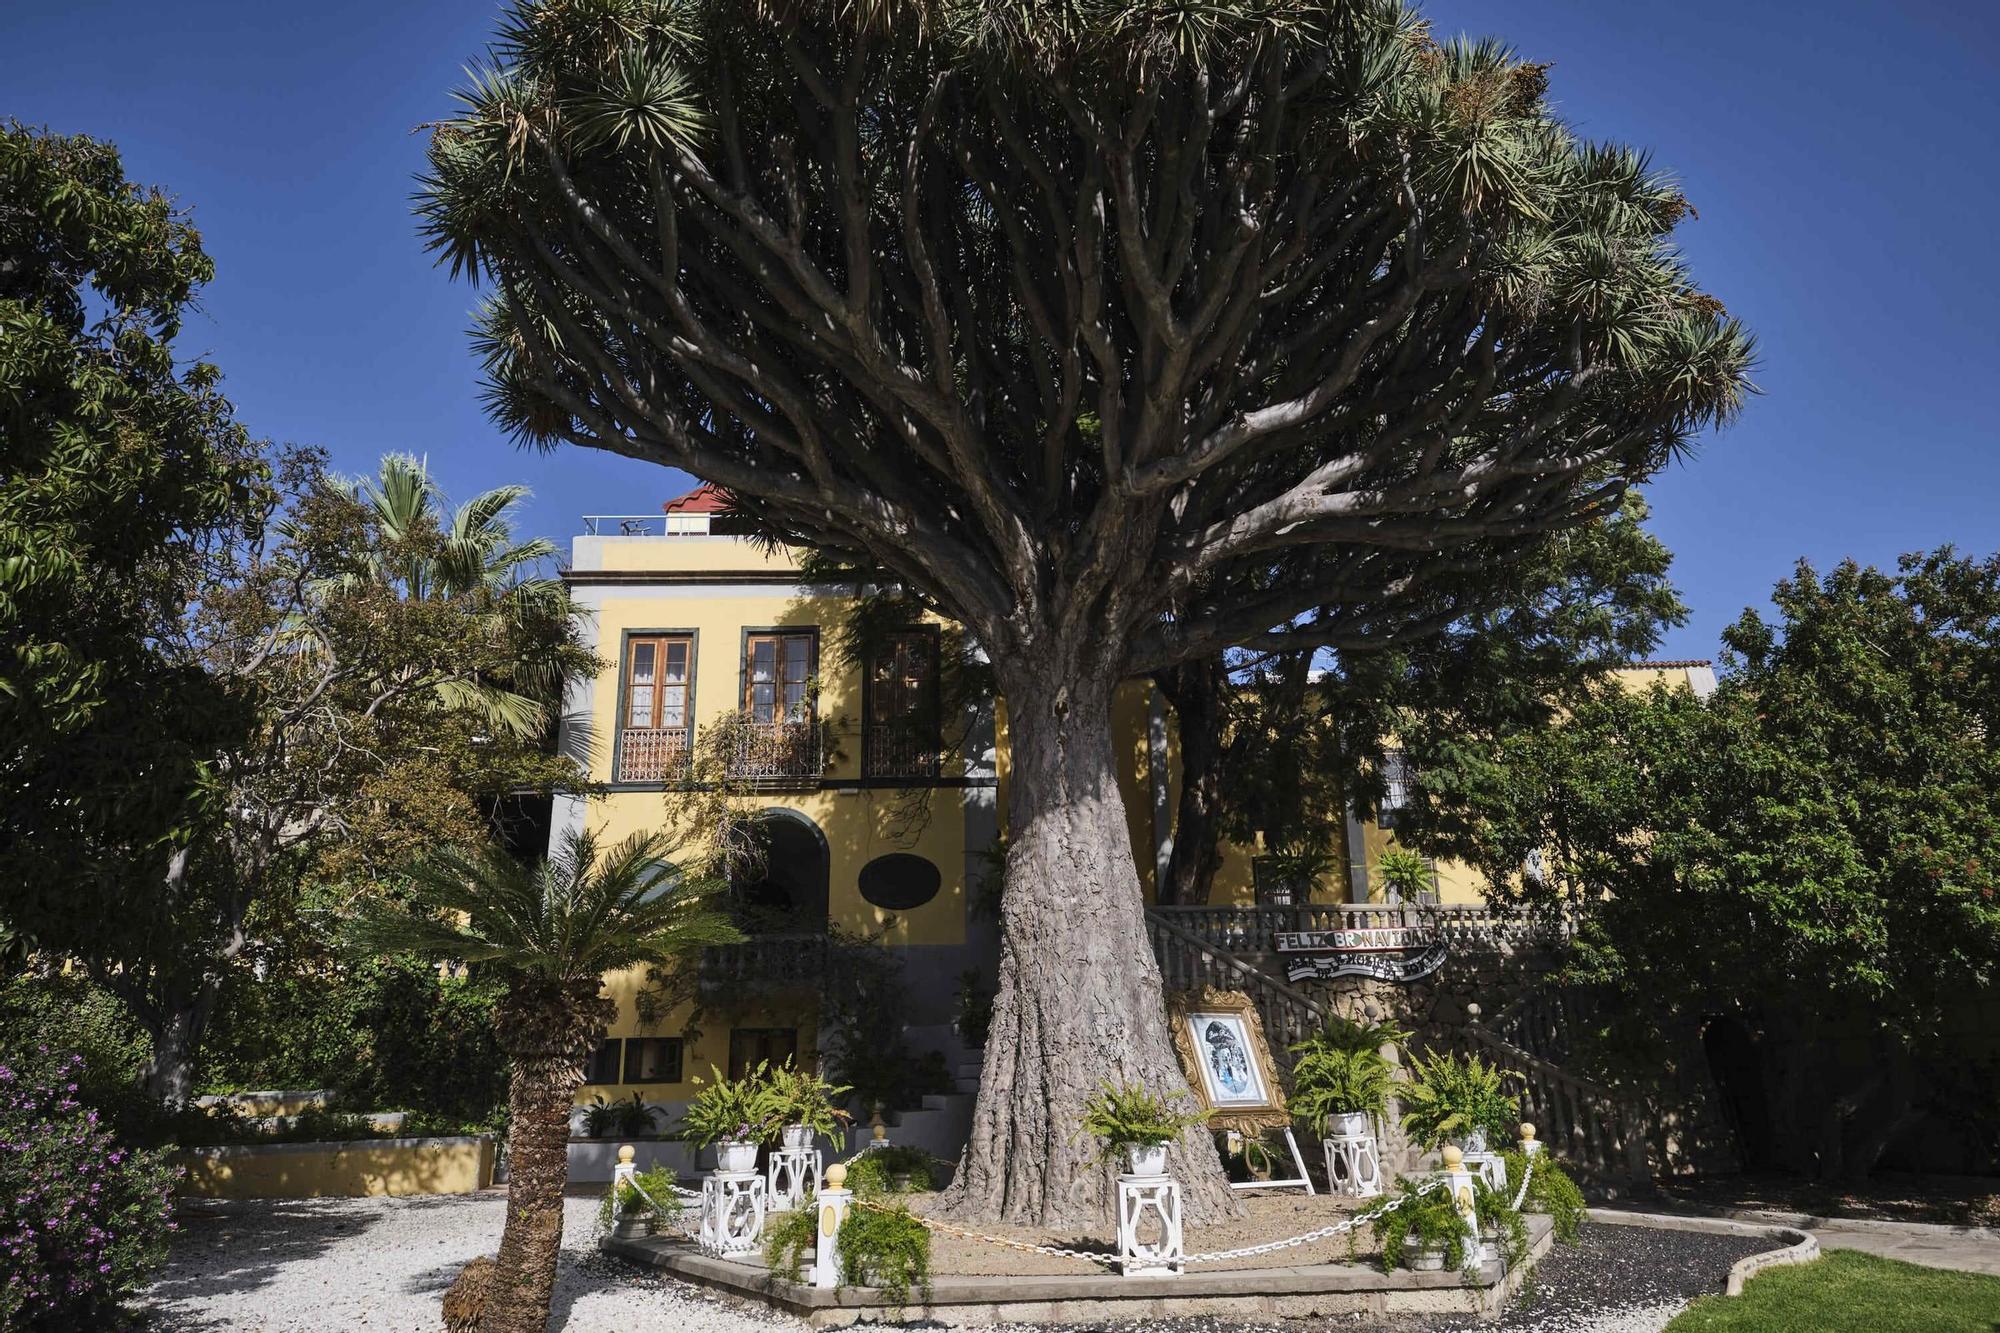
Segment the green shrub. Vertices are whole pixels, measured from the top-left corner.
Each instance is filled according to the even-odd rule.
[[[774,1215],[767,1224],[764,1240],[764,1255],[767,1267],[775,1274],[791,1282],[802,1282],[808,1260],[816,1254],[818,1211],[817,1197],[809,1193],[794,1210]]]
[[[629,1099],[611,1101],[599,1092],[584,1109],[584,1134],[591,1138],[621,1137],[640,1138],[655,1136],[659,1130],[658,1111],[645,1103],[641,1094],[635,1092]]]
[[[174,1170],[165,1165],[164,1154],[120,1145],[79,1095],[88,1071],[84,1057],[38,1048],[0,1062],[0,1330],[111,1329],[129,1322],[122,1302],[139,1289],[166,1257]]]
[[[1519,1120],[1518,1100],[1504,1093],[1503,1080],[1510,1075],[1496,1066],[1488,1065],[1475,1055],[1460,1057],[1445,1052],[1411,1061],[1412,1079],[1398,1093],[1405,1110],[1401,1123],[1424,1149],[1433,1149],[1445,1140],[1483,1130],[1499,1144],[1511,1139]]]
[[[804,1125],[814,1133],[830,1138],[836,1152],[845,1149],[844,1128],[853,1118],[838,1102],[851,1090],[848,1086],[830,1084],[817,1074],[797,1067],[789,1059],[769,1072],[760,1107],[766,1123],[782,1128],[789,1125]]]
[[[913,1146],[892,1146],[866,1150],[848,1161],[845,1185],[859,1198],[872,1198],[907,1192],[928,1192],[936,1189],[944,1164],[927,1152]],[[905,1182],[898,1187],[899,1178]]]
[[[921,1290],[927,1302],[930,1295],[930,1236],[928,1230],[902,1205],[863,1204],[858,1190],[855,1203],[850,1207],[837,1235],[841,1261],[840,1286],[870,1286],[881,1290],[898,1312],[906,1305],[912,1288]],[[770,1270],[787,1281],[802,1282],[809,1257],[816,1253],[818,1204],[815,1196],[808,1196],[798,1209],[780,1215],[766,1227],[764,1257]],[[882,1149],[863,1154],[863,1158],[878,1156]],[[848,1185],[854,1185],[851,1165]]]
[[[1447,1269],[1466,1269],[1476,1264],[1476,1252],[1469,1250],[1464,1225],[1444,1184],[1421,1194],[1422,1183],[1399,1177],[1394,1192],[1401,1197],[1399,1207],[1376,1218],[1371,1225],[1381,1247],[1380,1261],[1385,1272],[1404,1264],[1413,1239],[1419,1249],[1442,1247]],[[1526,1250],[1526,1233],[1520,1215],[1509,1206],[1508,1200],[1475,1175],[1473,1181],[1475,1211],[1482,1230],[1493,1229],[1502,1261],[1511,1267]]]
[[[1104,1144],[1105,1157],[1126,1146],[1145,1146],[1173,1141],[1186,1129],[1207,1122],[1208,1111],[1177,1112],[1166,1099],[1138,1085],[1114,1085],[1106,1083],[1085,1102],[1081,1129]]]
[[[608,1228],[619,1215],[650,1215],[660,1222],[671,1222],[679,1217],[685,1208],[684,1200],[675,1192],[678,1182],[677,1173],[662,1164],[636,1173],[637,1190],[626,1181],[615,1181],[600,1203],[598,1218],[600,1228]]]
[[[1523,1202],[1523,1211],[1543,1213],[1551,1218],[1556,1239],[1568,1245],[1577,1241],[1587,1204],[1572,1175],[1545,1149],[1534,1156],[1534,1167]],[[1528,1158],[1518,1150],[1510,1150],[1501,1154],[1506,1165],[1510,1199],[1519,1190]]]
[[[927,1302],[930,1296],[930,1233],[903,1205],[856,1204],[849,1209],[838,1234],[842,1285],[869,1286],[880,1290],[897,1313],[907,1304],[912,1287],[919,1289]]]
[[[680,1130],[684,1139],[699,1148],[723,1141],[745,1140],[762,1141],[773,1128],[768,1094],[769,1064],[761,1061],[741,1079],[730,1080],[712,1065],[707,1081],[697,1074],[693,1080],[701,1089],[684,1111]]]

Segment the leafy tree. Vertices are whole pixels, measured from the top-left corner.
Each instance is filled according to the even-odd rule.
[[[214,271],[190,218],[163,193],[127,182],[115,147],[86,138],[49,135],[10,122],[0,127],[0,805],[0,921],[30,937],[59,920],[88,926],[120,864],[141,854],[163,858],[185,829],[204,758],[248,723],[218,683],[159,647],[195,597],[206,553],[260,519],[267,496],[263,459],[220,392],[216,366],[175,360],[182,318]]]
[[[209,552],[188,613],[162,630],[156,650],[181,671],[204,679],[248,721],[200,756],[201,781],[182,795],[187,812],[177,842],[167,850],[113,843],[96,851],[115,899],[77,897],[62,910],[23,920],[44,948],[81,959],[101,983],[125,1001],[154,1040],[146,1087],[168,1101],[192,1091],[192,1060],[231,971],[262,940],[304,928],[299,911],[328,879],[359,887],[393,873],[416,847],[483,833],[482,801],[526,785],[549,788],[574,776],[544,745],[554,700],[529,694],[588,667],[593,659],[578,647],[566,599],[531,578],[414,581],[383,572],[450,557],[450,533],[434,520],[394,528],[351,487],[326,478],[316,453],[293,450],[279,457],[269,511],[252,531]]]
[[[699,948],[743,938],[727,919],[704,903],[719,883],[679,872],[667,862],[673,848],[660,834],[636,835],[603,852],[589,832],[575,831],[550,860],[528,867],[495,846],[476,853],[446,851],[422,863],[412,880],[406,908],[375,898],[364,903],[351,926],[351,942],[360,954],[411,953],[440,962],[472,964],[500,976],[507,991],[496,1011],[496,1032],[510,1059],[508,1143],[508,1208],[493,1285],[479,1327],[492,1333],[541,1333],[547,1323],[561,1237],[570,1114],[586,1057],[615,1015],[614,1003],[600,993],[603,975],[639,965],[673,967]]]
[[[1374,809],[1382,799],[1388,749],[1401,751],[1417,799],[1414,808],[1398,812],[1398,841],[1408,845],[1431,841],[1465,820],[1467,796],[1456,787],[1458,770],[1487,761],[1509,737],[1539,731],[1605,674],[1653,651],[1665,627],[1681,623],[1686,612],[1666,575],[1672,555],[1645,527],[1645,502],[1634,493],[1611,515],[1549,537],[1534,557],[1495,574],[1506,586],[1505,600],[1422,641],[1375,652],[1254,654],[1242,650],[1175,669],[1175,683],[1161,682],[1180,722],[1184,774],[1170,870],[1160,898],[1167,902],[1206,902],[1223,839],[1329,852],[1351,806]]]
[[[1065,1223],[1100,1213],[1108,1185],[1072,1132],[1086,1097],[1104,1079],[1180,1092],[1115,776],[1110,704],[1118,682],[1226,650],[1378,647],[1457,623],[1491,602],[1495,570],[1530,556],[1542,534],[1589,519],[1743,400],[1750,339],[1692,281],[1670,240],[1688,202],[1638,151],[1581,141],[1545,105],[1545,70],[1492,41],[1439,44],[1398,0],[1317,0],[1190,9],[903,0],[851,5],[519,0],[457,118],[435,130],[421,208],[428,238],[452,270],[492,285],[479,336],[494,418],[526,441],[594,446],[684,469],[726,488],[762,531],[884,570],[965,629],[988,655],[1007,705],[1012,764],[1002,965],[977,1121],[949,1204],[962,1214]],[[1210,1139],[1191,1131],[1175,1149],[1196,1216],[1233,1209]]]
[[[1845,562],[1823,576],[1804,563],[1775,589],[1776,622],[1750,610],[1725,632],[1724,680],[1708,700],[1665,687],[1638,695],[1607,685],[1550,729],[1522,735],[1460,777],[1478,802],[1453,843],[1481,860],[1501,897],[1576,916],[1580,934],[1570,978],[1607,989],[1643,1034],[1734,1013],[1761,1035],[1771,1107],[1797,1166],[1827,1177],[1866,1173],[1948,1071],[1967,1062],[1946,1032],[2000,977],[2000,913],[1993,862],[2000,812],[2000,559],[1970,560],[1947,549],[1903,558],[1894,574]],[[1531,851],[1541,852],[1539,875],[1520,873]]]

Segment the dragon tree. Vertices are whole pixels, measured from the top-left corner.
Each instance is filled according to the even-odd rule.
[[[1118,788],[1110,705],[1119,681],[1240,646],[1364,653],[1457,622],[1508,582],[1493,575],[1565,526],[1589,523],[1744,402],[1753,342],[1718,300],[1697,289],[1671,237],[1691,207],[1641,151],[1582,140],[1546,104],[1546,70],[1495,41],[1435,41],[1419,14],[1394,0],[1173,0],[1150,7],[1082,0],[524,0],[506,11],[492,52],[432,139],[418,210],[440,260],[487,291],[477,331],[491,415],[523,442],[583,445],[682,469],[727,488],[764,531],[865,566],[963,624],[989,656],[1007,707],[1012,760],[1002,966],[976,1121],[949,1203],[960,1216],[1065,1224],[1099,1213],[1108,1183],[1075,1133],[1081,1101],[1107,1077],[1181,1092]],[[1215,1152],[1198,1130],[1175,1147],[1195,1216],[1231,1208]]]

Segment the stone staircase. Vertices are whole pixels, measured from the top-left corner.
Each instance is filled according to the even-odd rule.
[[[954,1028],[948,1024],[907,1026],[903,1031],[912,1049],[943,1051],[956,1088],[950,1093],[924,1095],[919,1106],[893,1108],[884,1115],[891,1144],[919,1148],[944,1161],[956,1163],[969,1136],[982,1072],[981,1052],[967,1049]],[[859,1150],[869,1140],[865,1114],[850,1136],[850,1151]]]
[[[1608,1194],[1649,1189],[1652,1175],[1643,1112],[1625,1103],[1614,1090],[1570,1072],[1554,1058],[1568,1049],[1564,1025],[1568,1011],[1540,992],[1504,1009],[1489,1026],[1473,1021],[1447,1031],[1419,1032],[1426,1044],[1472,1052],[1517,1074],[1524,1119],[1536,1124],[1540,1138]],[[1273,929],[1299,929],[1290,919],[1299,909],[1152,909],[1146,914],[1149,933],[1168,991],[1207,987],[1245,992],[1258,1006],[1275,1061],[1289,1074],[1289,1047],[1321,1026],[1330,1010],[1319,999],[1271,974],[1255,950]],[[1488,908],[1448,908],[1436,925],[1457,950],[1521,942],[1529,931]],[[1336,907],[1308,909],[1330,918],[1312,928],[1335,928],[1346,919],[1358,924],[1419,924],[1403,918],[1439,909]],[[1393,1100],[1384,1149],[1385,1162],[1408,1169],[1415,1154],[1400,1142]],[[1275,911],[1288,914],[1284,922],[1262,919]],[[1247,919],[1237,923],[1228,919],[1237,910]],[[1398,920],[1374,920],[1395,913]]]

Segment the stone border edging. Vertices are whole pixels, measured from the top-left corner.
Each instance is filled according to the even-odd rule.
[[[1905,1222],[1887,1219],[1823,1215],[1760,1209],[1734,1208],[1700,1215],[1746,1222],[1757,1222],[1799,1229],[1853,1231],[1906,1236],[1930,1236],[1964,1238],[1988,1238],[2000,1245],[2000,1228],[1940,1223]]]
[[[1748,1279],[1769,1267],[1810,1263],[1821,1255],[1817,1239],[1808,1232],[1789,1225],[1751,1222],[1746,1220],[1670,1213],[1643,1213],[1625,1209],[1589,1208],[1585,1216],[1596,1223],[1729,1235],[1767,1236],[1788,1242],[1779,1248],[1750,1255],[1733,1264],[1728,1275],[1724,1295],[1730,1297],[1740,1296]]]

